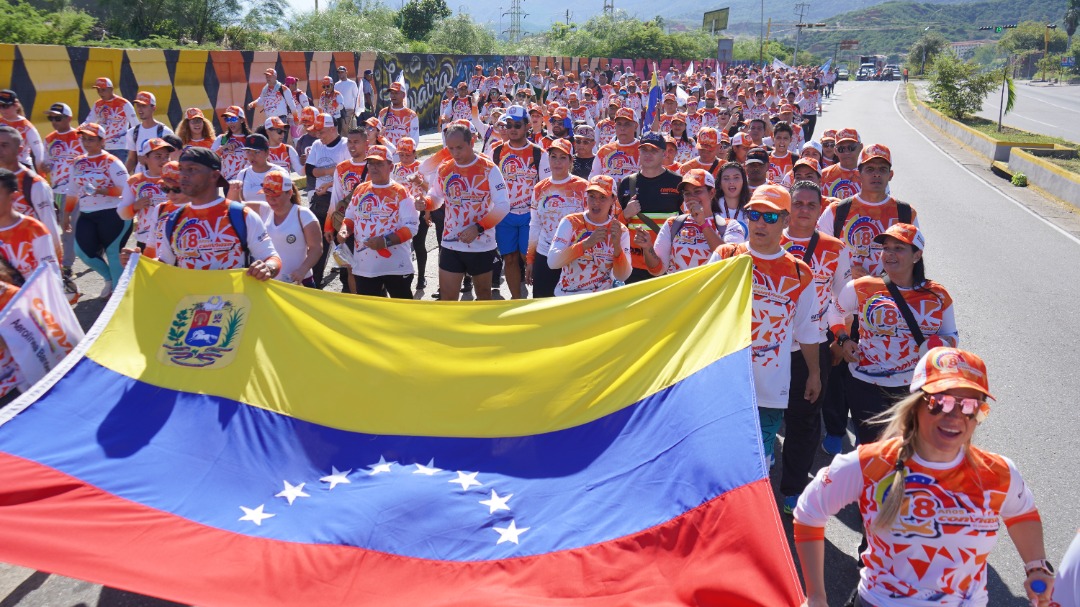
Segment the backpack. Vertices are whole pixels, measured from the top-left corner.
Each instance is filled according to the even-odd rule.
[[[139,140],[138,136],[140,131],[139,130],[143,125],[139,124],[132,128],[132,139],[137,146]],[[156,136],[158,138],[162,138],[164,131],[164,125],[158,122],[156,130],[157,131]]]
[[[833,228],[833,236],[839,238],[853,202],[853,197],[849,197],[838,204],[835,212]],[[909,203],[902,202],[897,200],[897,213],[899,222],[910,224],[912,219],[912,209]]]
[[[543,151],[540,147],[533,143],[529,143],[533,150],[533,161],[532,168],[536,168],[538,177],[539,179],[539,165],[542,159]],[[500,143],[493,148],[492,153],[492,160],[494,164],[499,165],[503,147],[508,144]]]
[[[244,205],[239,202],[228,200],[228,219],[239,240],[243,255],[243,264],[245,268],[250,264],[251,256],[247,241],[247,228],[244,216]],[[187,207],[185,204],[167,217],[165,228],[166,240],[171,244],[174,238],[178,223]]]

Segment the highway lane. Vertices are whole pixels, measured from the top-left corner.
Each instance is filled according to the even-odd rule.
[[[898,83],[839,83],[836,96],[827,102],[818,129],[856,127],[867,143],[882,142],[893,150],[896,174],[892,192],[915,206],[928,240],[927,261],[929,275],[947,287],[955,300],[963,346],[979,352],[989,363],[992,387],[999,400],[976,438],[979,445],[1012,457],[1032,487],[1044,517],[1049,559],[1057,563],[1080,523],[1074,501],[1080,484],[1080,470],[1076,470],[1077,421],[1069,406],[1080,391],[1080,374],[1074,372],[1078,358],[1071,344],[1080,342],[1080,314],[1075,303],[1080,297],[1080,268],[1074,261],[1080,253],[1080,241],[1070,240],[1069,233],[1080,235],[1080,222],[1070,210],[1059,208],[1028,191],[1005,189],[1006,194],[1033,208],[1034,213],[1064,226],[1064,235],[983,181],[991,178],[982,161],[969,157],[908,114],[918,129],[910,127],[893,102]],[[174,604],[80,581],[0,564],[0,605],[27,607],[166,607]],[[827,567],[830,604],[839,607],[856,582],[855,555],[859,540],[857,517],[850,509],[831,522],[827,531]],[[1022,596],[1022,563],[1005,535],[990,560],[991,606],[1025,606]],[[937,149],[921,132],[942,144],[949,155]],[[817,465],[828,464],[822,453]],[[790,534],[790,516],[783,519]]]
[[[1016,83],[1016,103],[1013,111],[1005,115],[1003,119],[1004,125],[1032,132],[1060,137],[1069,141],[1080,143],[1080,87],[1072,86],[1055,86],[1033,85],[1025,81]],[[980,116],[996,122],[998,120],[1001,98],[1000,87],[987,96]]]

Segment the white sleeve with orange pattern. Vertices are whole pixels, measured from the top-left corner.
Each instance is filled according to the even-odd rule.
[[[669,217],[663,224],[660,229],[653,244],[654,252],[661,262],[661,269],[658,275],[665,273],[669,263],[672,250],[673,235],[671,233],[673,223],[677,217]]]
[[[46,233],[33,238],[31,245],[34,257],[37,263],[37,268],[46,262],[50,261],[59,265],[60,259],[60,252],[59,247],[55,244],[51,234]]]
[[[812,318],[818,307],[816,292],[813,282],[809,282],[802,291],[796,303],[794,330],[794,340],[802,344],[818,344],[821,340],[821,331],[818,322]]]
[[[956,326],[954,310],[954,306],[951,304],[942,311],[942,320],[935,335],[944,341],[946,346],[955,347],[958,343],[959,339],[958,330]]]
[[[1012,460],[1003,456],[1002,458],[1008,466],[1010,474],[1010,484],[1006,491],[1006,496],[1001,508],[1001,516],[1008,526],[1019,516],[1021,520],[1038,515],[1033,494],[1025,482],[1016,466]]]
[[[863,488],[862,473],[857,450],[836,456],[829,466],[821,469],[800,496],[793,514],[796,525],[824,529],[829,518],[851,503],[857,500]],[[796,533],[797,539],[799,534],[797,529]]]
[[[548,254],[548,264],[551,269],[559,269],[571,262],[572,260],[581,255],[581,247],[571,242],[573,235],[573,227],[571,221],[565,216],[559,223],[552,241],[551,247]]]
[[[487,179],[490,189],[490,193],[492,206],[488,213],[478,222],[486,229],[490,229],[495,227],[510,211],[510,204],[508,192],[502,173],[495,165],[488,170]]]

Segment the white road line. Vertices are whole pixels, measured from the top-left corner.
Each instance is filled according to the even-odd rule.
[[[1057,125],[1052,124],[1044,122],[1013,112],[1009,115],[1013,116],[1034,122],[1053,128],[1057,128]]]
[[[1038,214],[1019,201],[996,188],[981,176],[969,169],[947,153],[937,144],[925,135],[902,114],[898,104],[897,97],[902,87],[898,86],[893,96],[893,105],[897,114],[909,127],[941,153],[960,168],[968,173],[985,186],[1014,204],[1021,209],[1078,245],[1080,245],[1080,239],[1059,226]]]
[[[1040,103],[1044,103],[1051,106],[1068,111],[1075,112],[1080,112],[1077,108],[1073,107],[1069,107],[1058,105],[1049,101],[1046,101],[1044,96],[1038,93],[1031,91],[1031,97],[1037,99]]]

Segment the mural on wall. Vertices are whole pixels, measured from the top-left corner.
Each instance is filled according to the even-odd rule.
[[[569,72],[612,70],[631,71],[644,79],[650,76],[654,61],[645,59],[626,59],[492,55],[391,54],[380,56],[370,52],[273,52],[138,49],[134,50],[99,48],[0,44],[0,88],[12,88],[19,96],[28,117],[43,134],[52,131],[43,112],[54,102],[65,102],[82,119],[98,97],[93,85],[97,77],[110,77],[115,84],[117,94],[132,100],[139,90],[149,90],[158,98],[157,118],[174,126],[179,123],[186,108],[199,107],[221,130],[221,111],[232,105],[245,106],[258,96],[265,82],[264,70],[274,67],[281,82],[288,76],[296,77],[307,94],[318,92],[321,78],[328,75],[336,78],[337,66],[345,66],[351,79],[371,69],[379,92],[379,107],[389,104],[386,88],[402,72],[408,85],[409,106],[418,113],[422,129],[435,126],[444,90],[470,78],[477,64],[490,76],[496,67],[511,66],[529,76],[534,72],[554,69]],[[684,72],[688,63],[677,59],[654,62],[662,74],[672,67]],[[248,112],[249,125],[260,125],[265,118],[261,112]],[[716,61],[711,59],[694,65],[712,70]]]

